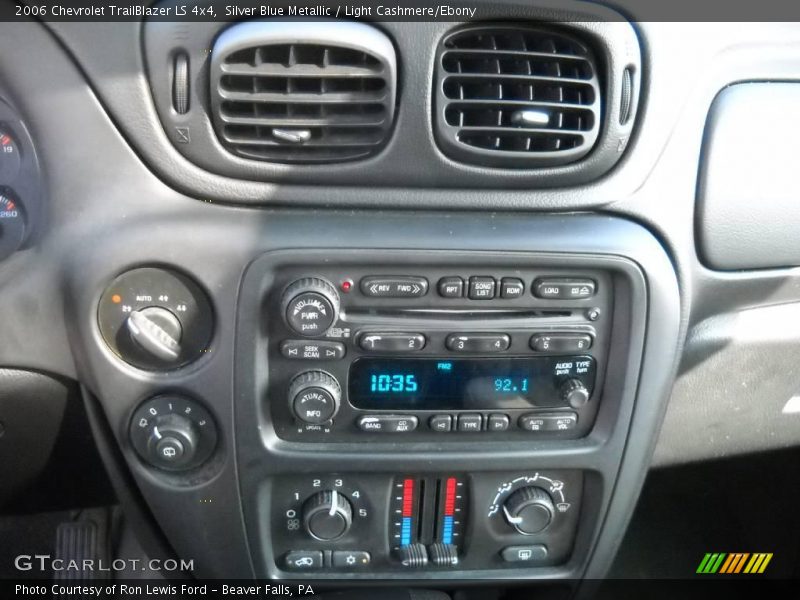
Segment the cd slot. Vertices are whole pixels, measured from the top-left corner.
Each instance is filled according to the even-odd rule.
[[[347,317],[351,320],[356,320],[367,323],[372,322],[378,322],[385,323],[387,319],[396,319],[406,322],[410,319],[463,322],[468,321],[532,320],[561,319],[572,317],[574,312],[568,309],[446,309],[412,308],[351,309],[347,310]]]

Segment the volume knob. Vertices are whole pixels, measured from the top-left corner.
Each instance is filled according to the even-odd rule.
[[[341,388],[338,382],[334,377],[323,371],[307,371],[295,377],[290,384],[288,393],[291,410],[297,419],[302,422],[313,425],[320,425],[328,422],[334,417],[338,409],[341,398]]]
[[[316,337],[324,335],[327,331],[337,320],[339,309],[339,296],[334,286],[323,279],[310,277],[301,279],[293,283],[285,290],[281,301],[282,309],[287,325],[297,334],[308,337]]]

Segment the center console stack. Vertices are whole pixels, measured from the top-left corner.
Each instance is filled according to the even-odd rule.
[[[254,234],[230,235],[231,244],[206,257],[182,256],[179,247],[193,235],[191,228],[171,230],[176,265],[147,260],[121,270],[114,260],[139,238],[134,232],[72,273],[78,308],[97,321],[85,362],[92,367],[96,392],[144,498],[180,556],[195,559],[199,575],[314,580],[460,580],[521,579],[548,582],[604,575],[638,496],[671,378],[679,324],[679,299],[674,272],[663,248],[647,230],[628,221],[588,215],[495,217],[490,236],[480,218],[433,215],[419,224],[402,215],[301,214],[272,217]],[[197,545],[197,532],[216,543]]]

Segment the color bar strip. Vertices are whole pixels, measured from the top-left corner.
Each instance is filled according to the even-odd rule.
[[[456,485],[456,478],[450,476],[446,481],[445,505],[444,512],[445,516],[453,516],[455,507]]]
[[[442,540],[443,544],[451,544],[453,541],[453,536],[454,516],[445,516],[443,521]]]

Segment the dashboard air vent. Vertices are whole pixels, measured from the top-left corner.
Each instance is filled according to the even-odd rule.
[[[332,22],[263,21],[238,24],[226,30],[214,44],[211,65],[211,106],[216,132],[223,145],[232,153],[250,159],[289,163],[323,163],[362,159],[378,152],[389,136],[393,122],[396,84],[396,61],[394,49],[389,39],[375,28],[360,23]]]
[[[496,167],[544,167],[561,165],[577,161],[588,153],[597,141],[601,118],[601,99],[597,63],[590,49],[578,39],[555,28],[497,25],[468,28],[449,35],[440,44],[437,54],[438,79],[436,112],[437,136],[444,151],[456,160]]]

